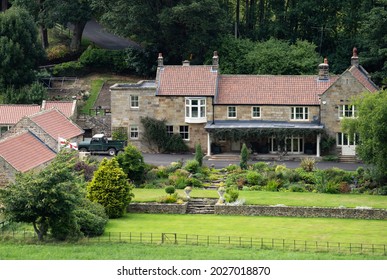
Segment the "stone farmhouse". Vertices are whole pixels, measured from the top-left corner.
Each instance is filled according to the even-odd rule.
[[[141,118],[148,116],[158,119],[165,119],[167,124],[167,133],[179,133],[192,151],[198,142],[209,156],[219,153],[230,152],[239,152],[244,142],[258,158],[268,156],[283,156],[294,157],[306,155],[321,157],[321,139],[328,136],[336,138],[336,145],[332,148],[338,155],[355,156],[356,136],[350,141],[347,135],[341,131],[341,119],[345,117],[356,117],[356,109],[351,103],[352,98],[365,92],[375,92],[379,89],[372,81],[366,70],[360,65],[356,47],[354,48],[350,66],[340,75],[330,75],[327,59],[319,65],[315,75],[224,75],[219,72],[219,56],[214,52],[212,65],[190,65],[189,61],[184,61],[182,65],[164,65],[162,54],[159,54],[156,79],[151,81],[141,81],[136,84],[115,84],[111,88],[112,129],[127,128],[129,141],[143,151],[149,151],[149,147],[141,140],[142,131]]]
[[[52,160],[56,155],[60,148],[58,141],[59,137],[67,140],[70,142],[78,142],[83,139],[83,135],[84,131],[74,123],[63,113],[56,108],[48,110],[40,111],[31,115],[22,117],[19,121],[6,132],[0,140],[0,187],[6,186],[8,182],[12,182],[18,172],[25,172],[42,168]]]

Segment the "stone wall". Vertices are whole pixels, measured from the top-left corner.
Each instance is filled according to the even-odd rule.
[[[366,219],[387,220],[387,210],[383,209],[366,209],[344,208],[332,208],[310,207],[299,207],[277,206],[255,206],[257,205],[240,206],[215,205],[215,214],[224,215],[233,215],[256,216],[265,216],[288,217],[297,217],[320,218],[338,218],[361,219]]]
[[[137,213],[166,214],[185,214],[186,212],[188,203],[178,204],[153,203],[130,203],[127,208],[127,212],[132,213]]]
[[[5,159],[4,161],[4,158],[0,156],[0,188],[3,188],[7,186],[8,184],[9,183],[13,181],[17,172]]]

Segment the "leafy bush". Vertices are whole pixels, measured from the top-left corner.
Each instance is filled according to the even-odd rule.
[[[187,145],[183,139],[182,138],[180,134],[175,133],[170,136],[169,135],[164,148],[166,152],[175,153],[183,153],[188,151],[189,149]]]
[[[178,199],[178,195],[176,192],[172,194],[169,194],[160,198],[159,198],[157,202],[162,203],[176,203]]]
[[[124,152],[119,154],[116,158],[119,164],[123,171],[127,174],[128,178],[137,184],[140,184],[144,179],[145,169],[146,165],[145,165],[143,157],[141,153],[134,145],[128,144],[124,150]]]
[[[246,174],[246,179],[248,184],[251,185],[262,185],[264,179],[262,175],[255,171],[248,171]]]
[[[186,166],[185,164],[184,169],[190,172],[191,173],[197,173],[200,167],[199,162],[196,160],[189,160],[186,162]]]
[[[336,194],[340,193],[340,185],[337,183],[333,181],[328,181],[326,185],[325,190],[324,192],[327,193],[332,194]]]
[[[74,169],[79,172],[83,174],[85,181],[88,182],[92,180],[94,173],[97,169],[98,167],[96,164],[90,163],[83,161],[79,161],[74,165]]]
[[[301,161],[300,165],[304,170],[304,171],[308,172],[312,172],[314,170],[315,166],[315,159],[311,158],[303,158]]]
[[[123,72],[128,69],[128,65],[126,61],[126,55],[125,51],[119,50],[111,50],[88,47],[82,54],[79,59],[80,63],[85,66],[96,69],[110,69],[114,72],[118,72],[119,73]]]
[[[76,76],[83,75],[85,72],[84,67],[80,62],[76,62],[70,61],[72,62],[65,62],[54,66],[52,74],[55,76]]]
[[[302,168],[296,168],[295,170],[299,176],[301,178],[299,179],[305,182],[303,183],[311,184],[315,184],[316,182],[316,177],[314,172],[308,172],[306,171]]]
[[[271,168],[270,167],[267,163],[263,162],[257,162],[252,165],[252,169],[257,171],[262,172],[266,171]]]
[[[75,214],[77,219],[77,223],[79,224],[81,232],[86,236],[98,236],[103,234],[106,225],[108,221],[108,217],[106,214],[103,206],[97,203],[91,201],[85,198],[80,209],[75,210]]]
[[[46,51],[47,55],[47,59],[50,61],[66,58],[65,57],[70,54],[70,48],[65,45],[61,44],[50,47]]]
[[[297,184],[290,184],[288,188],[289,192],[306,192],[306,190],[304,186],[305,185]]]
[[[192,177],[193,178],[188,178],[187,183],[188,186],[193,186],[191,187],[199,188],[203,187],[203,184],[201,180],[197,179]]]
[[[226,190],[225,197],[224,195],[226,202],[230,203],[234,202],[238,199],[239,195],[239,191],[237,189],[233,188],[227,188]]]
[[[202,149],[200,144],[197,144],[195,147],[195,160],[198,161],[200,167],[201,166],[202,166],[203,161],[203,157],[204,157]]]
[[[353,180],[353,176],[356,174],[353,172],[347,171],[337,168],[333,167],[322,171],[326,176],[328,181],[333,181],[337,183],[344,182],[351,183]]]
[[[263,189],[263,190],[268,191],[274,192],[278,191],[279,186],[280,186],[279,182],[276,180],[269,180],[266,185]]]
[[[173,186],[167,186],[166,188],[165,186],[165,191],[167,194],[171,194],[175,193],[175,187]]]

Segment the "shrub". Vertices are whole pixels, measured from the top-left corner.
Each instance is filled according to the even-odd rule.
[[[343,170],[338,168],[333,167],[328,169],[321,171],[324,172],[326,176],[328,181],[333,181],[337,183],[344,182],[352,183],[350,182],[352,182],[354,173],[352,172]]]
[[[305,182],[303,183],[311,184],[315,184],[316,182],[316,177],[314,172],[308,172],[306,171],[302,168],[296,168],[295,170],[299,176],[301,178],[299,179]]]
[[[246,145],[245,142],[242,146],[240,157],[240,165],[241,169],[247,169],[248,165],[248,161],[249,153]]]
[[[80,209],[75,210],[75,214],[77,219],[77,223],[79,224],[81,232],[86,236],[98,236],[103,234],[106,225],[108,221],[108,217],[106,214],[103,206],[97,203],[91,201],[85,198]]]
[[[111,50],[88,47],[82,54],[79,59],[80,63],[85,66],[92,68],[99,69],[110,69],[114,72],[119,72],[117,73],[123,72],[128,69],[128,65],[126,61],[126,55],[125,51],[119,50]]]
[[[200,144],[197,144],[195,147],[195,159],[199,164],[199,166],[202,166],[203,158],[204,157],[202,149]]]
[[[328,181],[325,188],[325,193],[333,194],[337,194],[340,193],[340,188],[339,184],[333,181]]]
[[[306,192],[306,190],[304,186],[300,184],[290,184],[288,188],[289,192]]]
[[[199,188],[203,187],[203,185],[202,181],[198,180],[200,179],[192,178],[188,178],[187,183],[188,186],[193,186],[191,187]]]
[[[304,171],[308,172],[312,172],[314,170],[315,166],[315,159],[311,158],[303,158],[301,161],[300,165],[304,170]]]
[[[255,171],[248,171],[246,175],[246,179],[248,184],[251,185],[261,185],[263,181],[264,180],[262,175]]]
[[[178,199],[178,195],[176,192],[172,194],[169,194],[160,198],[159,198],[157,202],[162,203],[176,203]]]
[[[60,44],[58,45],[56,45],[47,49],[46,54],[47,52],[47,59],[50,61],[57,60],[65,58],[69,53],[70,55],[70,50],[66,45]]]
[[[280,186],[279,182],[276,180],[269,180],[266,185],[263,189],[263,190],[268,191],[274,192],[278,191],[279,186]]]
[[[252,169],[257,171],[262,172],[266,171],[270,168],[268,164],[264,162],[257,162],[252,165]]]
[[[167,194],[171,194],[175,193],[175,187],[173,186],[167,186],[166,188],[165,186],[165,191]]]
[[[76,76],[83,75],[85,70],[84,69],[83,65],[79,62],[75,62],[71,61],[72,62],[65,62],[54,66],[52,74],[55,76]]]
[[[119,164],[123,171],[127,174],[128,178],[137,184],[140,184],[144,179],[145,169],[146,165],[145,165],[143,157],[141,153],[134,145],[128,144],[124,150],[124,152],[119,154],[116,158]]]
[[[182,138],[180,134],[175,133],[174,135],[168,136],[169,138],[165,141],[166,145],[163,147],[166,152],[175,153],[183,153],[188,151],[189,149],[187,145]]]
[[[199,171],[200,166],[198,161],[196,160],[188,160],[185,165],[184,169],[190,172],[191,173],[197,173],[198,169]]]
[[[238,199],[239,195],[239,191],[237,189],[233,188],[228,188],[226,189],[225,198],[226,202],[230,203],[234,202]]]
[[[226,171],[229,172],[237,171],[240,167],[238,165],[234,164],[230,164],[230,165],[226,167]]]

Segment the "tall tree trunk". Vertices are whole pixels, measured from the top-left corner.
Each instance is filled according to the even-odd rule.
[[[8,0],[2,0],[1,3],[1,11],[4,11],[8,9]]]
[[[238,36],[240,21],[240,0],[237,0],[236,5],[236,19],[235,34],[236,39]]]
[[[76,22],[78,23],[74,23],[72,39],[71,40],[70,49],[75,52],[79,51],[80,49],[81,41],[84,28],[85,28],[86,22]]]
[[[42,46],[44,49],[47,49],[49,45],[48,38],[48,32],[46,27],[44,26],[40,26],[40,34],[41,38]]]

